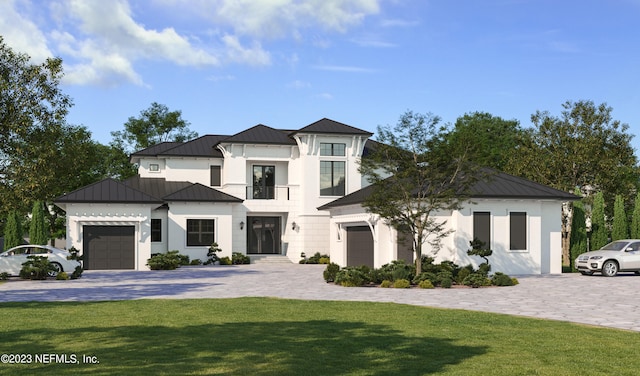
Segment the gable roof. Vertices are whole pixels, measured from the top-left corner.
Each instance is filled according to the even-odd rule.
[[[171,201],[230,202],[240,202],[244,200],[198,183],[182,182],[168,182],[162,178],[141,178],[137,176],[121,182],[109,178],[82,188],[57,198],[53,202],[62,204],[71,203],[128,203],[161,204]]]
[[[362,135],[370,137],[373,133],[344,124],[327,118],[324,118],[298,130],[291,133],[293,134],[300,133],[312,133],[335,134],[339,134]]]
[[[221,141],[227,143],[241,143],[264,144],[295,145],[297,143],[284,132],[267,126],[262,124],[259,124],[244,131],[240,132]]]
[[[164,142],[150,147],[134,153],[130,156],[133,158],[143,156],[157,156],[161,155],[170,156],[210,157],[222,158],[223,156],[220,150],[214,147],[221,141],[229,136],[222,135],[205,135],[189,141],[183,142]]]
[[[547,200],[570,201],[580,199],[577,196],[557,189],[522,178],[500,172],[493,171],[482,180],[473,185],[470,190],[470,194],[471,198],[515,199]],[[338,207],[362,204],[373,191],[374,186],[368,186],[343,197],[319,207],[318,210],[326,210]]]

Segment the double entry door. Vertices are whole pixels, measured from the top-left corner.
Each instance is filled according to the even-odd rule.
[[[280,234],[281,230],[280,217],[247,217],[248,228],[247,235],[247,253],[252,254],[280,254]]]

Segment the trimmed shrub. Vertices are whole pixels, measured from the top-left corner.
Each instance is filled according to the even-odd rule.
[[[340,269],[340,265],[333,263],[329,263],[323,272],[323,276],[324,280],[328,283],[330,282],[334,282],[336,278],[336,274],[338,273]]]
[[[368,281],[368,277],[361,267],[346,267],[339,270],[336,274],[335,283],[345,287],[355,287],[362,286]]]
[[[300,264],[329,264],[330,262],[330,257],[327,255],[322,255],[318,252],[315,253],[315,254],[307,259],[304,258],[299,261]]]
[[[189,265],[193,266],[202,265],[202,261],[199,259],[195,259],[191,260],[191,261]]]
[[[469,265],[465,267],[460,269],[455,277],[455,282],[460,285],[463,284],[464,279],[473,272],[473,266]]]
[[[43,256],[38,256],[32,255],[27,257],[28,261],[22,264],[22,268],[19,274],[20,278],[24,279],[37,280],[44,280],[48,277],[50,273],[55,271],[55,268],[51,264],[47,257]]]
[[[491,284],[491,280],[483,274],[481,273],[476,272],[471,274],[464,279],[463,284],[467,286],[472,286],[470,287],[476,288],[484,286],[490,286]]]
[[[68,280],[70,279],[67,273],[65,272],[61,272],[56,275],[56,280]]]
[[[151,270],[173,270],[180,267],[182,258],[178,250],[174,250],[166,253],[162,253],[154,254],[149,260],[148,258],[147,264]]]
[[[431,282],[430,280],[426,279],[424,280],[423,280],[418,283],[418,287],[424,289],[433,289],[435,288]]]
[[[219,263],[220,261],[220,265],[232,265],[232,259],[227,256],[223,256],[225,257],[220,258]]]
[[[413,284],[418,284],[423,281],[428,280],[431,284],[435,286],[436,276],[437,275],[431,272],[422,272],[422,273],[416,276],[413,280]]]
[[[214,264],[215,262],[219,262],[220,260],[219,255],[218,257],[217,253],[223,251],[221,250],[216,242],[213,242],[209,248],[208,251],[207,255],[208,259],[204,262],[204,265]]]
[[[392,282],[389,280],[383,280],[380,285],[380,287],[385,288],[389,288],[393,286],[393,282]]]
[[[70,277],[72,280],[80,278],[83,272],[83,268],[80,266],[76,266],[75,270],[72,273]]]
[[[398,279],[393,283],[393,287],[396,288],[409,288],[411,284],[408,279]]]
[[[188,255],[184,255],[178,254],[178,258],[179,258],[180,265],[189,265],[190,263],[190,258]]]
[[[243,254],[239,252],[233,252],[232,255],[232,263],[235,265],[246,264],[250,264],[250,257]]]
[[[491,281],[492,285],[497,286],[513,286],[513,283],[512,278],[507,275],[500,272],[496,272],[491,278]]]
[[[10,276],[9,273],[5,272],[1,272],[3,273],[0,273],[0,280],[1,280],[5,281],[8,280],[9,276]]]
[[[448,278],[443,278],[440,283],[440,286],[444,288],[451,288],[453,283],[452,279],[447,277]]]
[[[329,264],[330,262],[330,258],[328,257],[322,256],[324,257],[321,257],[318,261],[319,264]]]
[[[380,283],[385,280],[395,281],[401,279],[413,280],[415,277],[415,266],[412,264],[406,264],[404,260],[395,260],[390,263],[383,265],[381,268],[372,270],[369,273],[371,282],[376,283]]]

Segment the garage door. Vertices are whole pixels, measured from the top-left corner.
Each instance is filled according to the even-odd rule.
[[[134,240],[135,226],[83,226],[83,240],[84,268],[90,270],[121,269],[135,269],[135,245]]]
[[[369,226],[356,226],[352,227],[347,227],[346,231],[347,233],[347,266],[358,266],[365,265],[373,268],[374,260],[374,246],[373,237]]]

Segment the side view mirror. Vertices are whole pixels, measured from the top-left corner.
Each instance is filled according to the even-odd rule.
[[[630,252],[635,251],[634,248],[630,247],[629,247],[625,249],[625,252]]]

